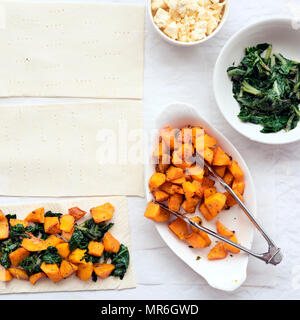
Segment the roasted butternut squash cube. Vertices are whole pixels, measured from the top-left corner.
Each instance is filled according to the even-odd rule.
[[[155,192],[154,190],[154,197],[157,202],[161,202],[165,201],[169,198],[169,194],[165,192],[160,190],[156,190]]]
[[[166,177],[167,181],[172,181],[180,178],[183,177],[184,173],[182,169],[177,167],[171,166],[170,166],[166,172]]]
[[[195,149],[196,147],[196,139],[204,135],[205,133],[203,129],[204,128],[198,127],[193,127],[192,130],[192,144],[193,142]]]
[[[75,218],[71,215],[67,214],[69,215],[63,215],[60,219],[60,229],[63,231],[67,232],[71,232],[73,229],[75,222]]]
[[[69,209],[68,208],[68,213],[74,217],[76,221],[82,218],[86,213],[86,211],[84,211],[77,207],[73,207]]]
[[[224,194],[226,197],[226,204],[228,207],[232,207],[236,205],[237,203],[237,202],[234,198],[229,192],[225,192]],[[235,193],[239,198],[242,202],[244,202],[244,198],[243,197],[237,190],[233,190]]]
[[[239,181],[243,179],[244,175],[243,171],[242,171],[237,162],[238,161],[233,161],[229,167],[229,169],[232,174],[237,181]]]
[[[106,232],[103,238],[103,243],[105,251],[109,252],[116,253],[119,251],[120,247],[120,243],[115,237],[114,238],[110,232]]]
[[[208,221],[210,221],[214,219],[215,218],[210,212],[204,203],[202,203],[202,204],[199,209],[200,209],[201,212],[204,218]]]
[[[64,240],[60,238],[53,234],[51,235],[46,239],[45,238],[45,243],[46,243],[48,247],[56,247],[58,244],[63,243],[64,243]]]
[[[229,238],[233,236],[234,234],[234,232],[230,230],[226,227],[219,221],[216,222],[217,233],[223,236],[224,237]]]
[[[90,241],[88,245],[88,252],[89,254],[97,257],[101,257],[104,251],[104,245],[100,242],[94,241]]]
[[[47,264],[44,262],[43,262],[40,267],[43,272],[55,283],[56,283],[62,280],[63,278],[60,272],[60,270],[57,264]]]
[[[239,249],[234,247],[235,246],[229,245],[231,244],[224,243],[224,248],[228,251],[235,254],[237,254],[241,251]],[[235,235],[233,235],[228,239],[233,242],[238,243],[237,239]]]
[[[112,264],[104,264],[96,263],[94,266],[94,271],[96,274],[98,276],[103,279],[108,278],[111,274],[115,268],[116,267]]]
[[[88,281],[91,277],[94,270],[94,267],[92,262],[88,262],[85,264],[80,264],[78,267],[77,274],[76,274],[80,279],[84,281]]]
[[[46,278],[46,275],[42,272],[38,272],[40,273],[36,273],[30,276],[29,279],[30,282],[33,286],[39,279],[43,278]]]
[[[172,195],[176,192],[172,189],[173,184],[170,182],[166,182],[160,187],[160,191],[161,190],[169,194],[170,195]]]
[[[224,207],[226,203],[226,199],[227,199],[225,195],[221,193],[217,193],[205,199],[205,204],[208,209],[213,217],[216,217],[219,213]]]
[[[150,191],[153,191],[157,189],[163,184],[165,183],[166,179],[166,175],[162,173],[157,172],[153,174],[149,180],[149,187]]]
[[[29,256],[30,252],[27,250],[21,247],[20,247],[9,254],[9,258],[12,266],[15,267],[17,267],[23,260]]]
[[[10,219],[9,222],[10,226],[13,227],[19,224],[21,224],[24,228],[28,227],[29,222],[28,224],[28,222],[24,220],[14,219]]]
[[[78,267],[75,265],[66,260],[63,260],[61,263],[59,270],[61,275],[63,278],[67,278],[71,276],[73,274],[78,270]]]
[[[217,245],[212,248],[207,257],[210,260],[216,260],[225,259],[227,256],[227,251],[224,246],[224,243],[222,242],[218,242]]]
[[[194,248],[205,248],[207,246],[206,242],[201,236],[199,233],[194,233],[194,232],[185,237],[186,240],[189,244],[191,246]]]
[[[15,278],[19,280],[29,280],[29,277],[25,270],[20,269],[15,267],[10,267],[12,268],[8,268],[9,273],[14,277],[12,278]]]
[[[171,156],[167,154],[163,154],[161,158],[159,159],[157,164],[156,167],[156,172],[162,173],[165,174],[171,163]]]
[[[169,228],[179,239],[184,240],[188,234],[188,228],[187,223],[183,220],[179,218],[178,218],[175,220],[170,224],[169,223]]]
[[[8,220],[1,210],[0,211],[0,240],[3,240],[8,238],[9,236],[9,225]]]
[[[229,156],[219,147],[218,146],[215,150],[215,151],[212,163],[215,166],[227,166],[231,165],[231,160]]]
[[[0,267],[0,282],[7,282],[12,280],[13,278],[13,277],[7,269],[5,269],[1,264]]]
[[[162,139],[166,145],[170,150],[174,150],[174,146],[175,140],[176,130],[175,130],[169,126],[166,126],[160,130],[160,135],[162,138]]]
[[[163,222],[168,221],[170,217],[170,213],[162,208],[157,204],[152,202],[149,202],[148,204],[145,212],[144,215],[146,218],[151,219],[157,222]]]
[[[203,156],[206,161],[210,164],[212,164],[214,158],[214,154],[213,150],[209,148],[205,148],[204,151],[204,152]]]
[[[241,180],[242,181],[234,180],[233,185],[232,183],[232,188],[234,191],[238,191],[239,194],[242,195],[244,194],[245,186],[245,182]]]
[[[211,148],[215,146],[217,144],[217,140],[214,138],[206,134],[201,134],[203,135],[199,135],[195,140],[195,147],[197,152],[200,153],[207,148]]]
[[[195,212],[196,210],[196,208],[201,199],[198,197],[196,196],[192,198],[188,198],[182,203],[182,207],[186,213],[190,213],[190,214]]]
[[[217,189],[214,187],[210,188],[208,188],[204,190],[204,199],[206,199],[211,196],[217,193]]]
[[[70,250],[69,243],[65,242],[63,243],[61,243],[56,246],[56,248],[58,252],[58,253],[62,258],[66,259],[70,254]]]
[[[171,211],[175,211],[176,212],[180,210],[181,203],[183,202],[183,195],[181,194],[177,194],[177,193],[169,197],[168,202],[168,207]]]
[[[68,260],[72,263],[75,264],[84,264],[86,263],[86,259],[85,261],[84,257],[87,251],[86,249],[80,249],[78,248],[76,249],[70,253]]]
[[[215,181],[207,177],[204,177],[202,180],[202,186],[204,190],[208,188],[212,188],[215,184]]]
[[[109,203],[105,203],[105,204],[90,209],[90,214],[91,212],[92,217],[96,223],[98,223],[110,220],[113,216],[115,210],[114,206]]]
[[[61,232],[59,218],[57,217],[45,217],[44,220],[44,230],[46,233],[53,234],[57,234]]]
[[[204,188],[202,186],[202,182],[196,181],[198,180],[193,180],[192,183],[195,188],[195,195],[197,195],[201,200],[204,194]]]
[[[42,251],[47,249],[48,247],[47,242],[46,244],[45,240],[40,239],[33,236],[30,237],[32,238],[24,238],[22,241],[21,246],[25,249],[31,252]]]
[[[225,174],[227,166],[216,166],[215,165],[214,170],[219,177],[223,178]]]
[[[70,232],[68,232],[62,231],[62,236],[65,240],[70,241],[74,232],[74,227],[73,230]]]
[[[173,194],[177,193],[180,194],[184,194],[184,191],[182,187],[178,185],[174,184],[173,184],[171,188],[173,192]]]
[[[29,213],[25,219],[25,221],[37,223],[44,223],[44,208],[39,208]]]
[[[193,133],[192,128],[188,126],[189,127],[186,127],[182,128],[180,134],[181,132],[182,142],[182,143],[187,144],[192,144]]]
[[[206,244],[206,248],[207,247],[211,245],[211,241],[207,233],[203,231],[199,230],[199,232],[198,232],[200,235],[204,240]]]
[[[168,148],[167,144],[163,141],[159,143],[155,149],[153,153],[154,160],[155,159],[159,159],[161,158],[163,154],[168,154],[169,151]]]
[[[194,184],[188,181],[189,182],[184,182],[182,185],[185,196],[188,199],[193,197],[196,191],[196,188]]]
[[[227,185],[232,186],[232,185],[234,178],[230,171],[226,171],[226,172],[223,178],[224,181]]]
[[[172,183],[178,185],[182,185],[185,181],[186,183],[186,179],[183,175],[183,177],[173,180]]]
[[[192,179],[197,181],[202,182],[202,180],[204,176],[204,168],[199,165],[194,165],[186,169],[185,174],[191,176],[192,178]]]

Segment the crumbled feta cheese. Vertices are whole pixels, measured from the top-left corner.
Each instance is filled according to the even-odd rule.
[[[175,40],[178,38],[178,27],[175,21],[174,21],[170,23],[164,30],[165,33],[171,38]]]
[[[152,0],[151,4],[151,8],[155,13],[159,8],[166,9],[167,9],[167,5],[164,0]]]
[[[170,16],[168,12],[161,8],[159,8],[156,13],[154,17],[154,21],[159,28],[164,28],[168,25],[170,18]]]
[[[211,17],[208,21],[207,24],[207,34],[209,35],[215,30],[218,25],[218,23],[216,19],[212,16]]]
[[[153,11],[157,10],[154,16],[154,21],[158,27],[162,29],[164,33],[168,35],[170,38],[185,42],[202,40],[213,32],[217,27],[222,19],[224,7],[227,1],[228,0],[152,0],[152,9]]]

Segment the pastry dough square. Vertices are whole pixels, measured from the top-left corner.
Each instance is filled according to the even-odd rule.
[[[0,39],[1,45],[0,74],[0,96],[78,97],[113,98],[141,99],[143,95],[144,26],[144,6],[120,4],[99,4],[95,3],[31,2],[0,1]]]
[[[91,218],[89,211],[90,208],[109,202],[115,207],[114,215],[111,221],[115,224],[110,230],[113,235],[122,243],[128,247],[132,258],[132,253],[130,249],[130,234],[128,220],[128,214],[127,201],[126,197],[102,197],[95,198],[71,200],[67,200],[52,202],[40,202],[23,204],[9,205],[1,205],[0,208],[5,214],[16,214],[19,219],[23,219],[33,210],[44,206],[45,211],[51,210],[52,212],[67,213],[69,208],[76,206],[87,212],[86,216],[78,221],[80,222]],[[131,260],[125,276],[122,280],[116,277],[110,277],[106,279],[98,279],[96,283],[91,280],[85,282],[81,280],[74,275],[55,284],[50,279],[41,279],[34,286],[28,281],[23,281],[14,279],[7,283],[0,282],[0,294],[12,293],[31,292],[71,291],[103,290],[108,289],[116,289],[135,288],[136,284]]]
[[[13,196],[41,196],[50,197],[73,196],[129,195],[144,196],[143,167],[142,101],[115,101],[113,102],[88,102],[35,105],[17,105],[1,106],[0,111],[0,195]]]

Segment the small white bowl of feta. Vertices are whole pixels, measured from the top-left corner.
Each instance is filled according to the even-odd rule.
[[[211,38],[221,29],[227,17],[229,5],[228,4],[229,0],[148,0],[148,10],[151,21],[154,28],[162,37],[164,39],[170,43],[181,46],[192,46],[202,43]]]

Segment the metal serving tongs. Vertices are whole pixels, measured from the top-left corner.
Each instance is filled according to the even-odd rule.
[[[192,226],[200,230],[205,232],[210,235],[239,249],[258,259],[262,260],[269,264],[277,265],[283,260],[283,256],[280,250],[266,233],[263,229],[258,223],[244,204],[225,181],[217,175],[213,168],[208,164],[204,160],[204,165],[214,177],[223,187],[227,191],[232,195],[242,209],[246,214],[250,220],[266,240],[268,244],[268,252],[259,254],[252,251],[247,248],[240,245],[227,239],[213,231],[198,224],[194,222],[181,213],[172,211],[166,206],[156,201],[153,201],[161,206],[161,207],[177,217],[180,218]]]

